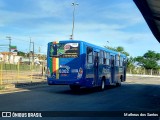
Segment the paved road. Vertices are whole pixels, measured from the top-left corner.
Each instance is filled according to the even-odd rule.
[[[156,111],[160,111],[160,85],[154,84],[148,84],[140,83],[129,81],[130,82],[123,83],[121,87],[112,87],[106,88],[106,90],[102,92],[99,91],[95,89],[82,89],[78,92],[72,92],[69,88],[68,86],[45,86],[37,88],[28,89],[27,91],[13,93],[5,94],[1,94],[0,97],[0,111],[152,111],[150,112]],[[152,118],[153,119],[157,120],[159,118]],[[97,119],[105,119],[101,117]],[[88,117],[84,119],[90,119]],[[149,120],[151,120],[151,118],[147,118]],[[64,119],[66,118],[62,118],[60,119]],[[81,119],[83,118],[78,118]],[[120,118],[123,119],[125,118]]]

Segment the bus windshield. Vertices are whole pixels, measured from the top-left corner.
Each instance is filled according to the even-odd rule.
[[[51,57],[66,58],[74,58],[79,57],[79,44],[77,43],[59,43],[55,44],[51,44],[50,46],[49,53],[50,58]]]

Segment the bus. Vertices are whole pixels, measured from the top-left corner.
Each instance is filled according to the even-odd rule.
[[[48,43],[47,58],[47,79],[48,85],[69,85],[71,90],[77,90],[83,87],[91,88],[94,87],[101,88],[99,89],[104,90],[106,85],[112,85],[121,86],[121,82],[124,82],[126,79],[126,63],[127,59],[126,55],[120,53],[112,50],[95,45],[79,40],[64,40],[60,41],[50,42]]]

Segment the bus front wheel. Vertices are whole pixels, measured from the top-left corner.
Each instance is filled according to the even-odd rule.
[[[70,85],[70,89],[74,91],[76,91],[80,89],[80,86],[76,85]]]

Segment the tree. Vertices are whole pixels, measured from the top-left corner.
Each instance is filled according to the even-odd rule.
[[[119,52],[126,55],[127,56],[129,56],[129,53],[125,51],[123,47],[121,46],[119,46],[115,48],[107,46],[104,46],[105,48]]]
[[[25,56],[25,53],[21,51],[18,51],[18,55],[21,56]]]
[[[160,59],[160,53],[155,53],[155,51],[152,51],[150,50],[143,55],[144,56],[139,56],[134,59],[139,63],[137,64],[147,69],[159,69],[160,67],[158,64],[158,62]]]
[[[131,69],[134,69],[135,67],[134,62],[135,64],[135,58],[131,57],[129,57],[127,63],[127,67]]]

